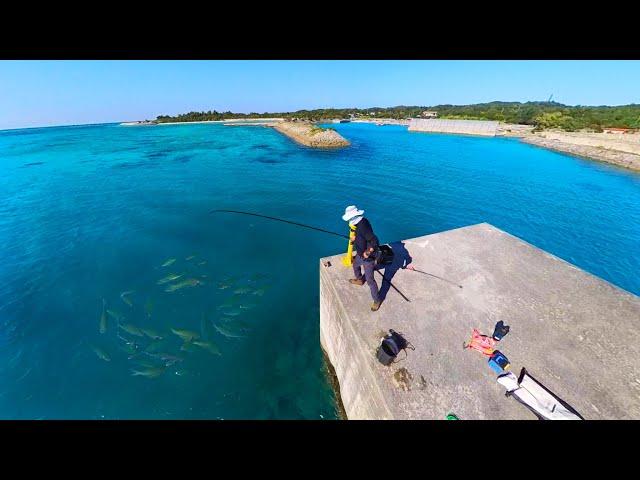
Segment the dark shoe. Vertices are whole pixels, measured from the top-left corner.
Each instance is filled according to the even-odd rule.
[[[380,301],[376,302],[374,302],[371,307],[371,311],[377,311],[380,307],[382,302]]]
[[[364,285],[365,281],[364,279],[350,279],[349,282],[353,284],[361,286]]]

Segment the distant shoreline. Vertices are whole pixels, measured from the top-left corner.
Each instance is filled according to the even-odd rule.
[[[594,161],[607,163],[631,170],[640,173],[640,134],[615,134],[584,132],[569,132],[549,130],[534,133],[531,126],[501,123],[498,128],[497,138],[504,137],[516,138],[524,143]],[[148,123],[140,122],[124,122],[119,125],[128,126],[198,124],[212,123],[233,126],[242,126],[243,124],[275,127],[276,130],[303,145],[313,147],[339,147],[349,145],[348,141],[332,130],[328,130],[320,137],[316,134],[310,135],[311,125],[337,123],[340,119],[329,119],[313,123],[303,122],[285,122],[284,118],[270,117],[268,118],[249,118],[205,121]],[[409,121],[386,118],[360,118],[350,120],[349,123],[371,123],[381,125],[395,125],[408,126]]]
[[[235,119],[219,120],[197,121],[173,122],[161,122],[153,121],[147,122],[141,121],[135,122],[121,122],[120,126],[152,126],[171,125],[194,124],[221,123],[240,123],[251,122],[272,123],[285,120],[282,118],[277,118],[249,118]]]

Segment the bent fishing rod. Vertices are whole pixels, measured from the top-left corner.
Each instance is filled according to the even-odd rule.
[[[282,222],[318,231],[337,236],[348,239],[351,237],[339,233],[304,224],[270,216],[248,212],[232,210],[218,209],[214,209],[209,212],[209,214],[216,213],[233,213],[246,215],[264,218]],[[405,301],[410,302],[410,300],[388,279],[378,270],[374,269],[375,272],[382,276],[382,277]]]

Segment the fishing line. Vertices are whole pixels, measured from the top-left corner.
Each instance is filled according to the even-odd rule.
[[[269,219],[302,227],[322,232],[349,239],[349,236],[304,224],[270,216],[248,212],[231,210],[216,209],[209,212],[210,213],[233,213],[254,216]],[[388,279],[379,271],[374,269],[375,272],[382,276],[382,277],[405,301],[410,302],[410,300]]]

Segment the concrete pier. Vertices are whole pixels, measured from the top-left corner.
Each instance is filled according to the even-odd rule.
[[[320,342],[336,373],[343,405],[349,419],[444,419],[450,411],[462,419],[535,419],[535,415],[514,399],[505,397],[505,389],[496,382],[497,375],[480,352],[463,348],[475,327],[490,337],[497,321],[502,320],[511,330],[495,347],[509,358],[511,371],[517,375],[523,367],[547,388],[572,406],[586,419],[640,419],[640,298],[488,224],[480,224],[391,244],[395,253],[395,262],[384,273],[411,302],[406,301],[386,284],[386,298],[378,312],[371,312],[369,288],[348,283],[353,274],[352,269],[341,264],[342,254],[320,260]],[[390,328],[400,332],[416,347],[405,358],[401,352],[397,362],[386,368],[376,360],[376,350],[382,337]],[[419,269],[455,283],[401,268],[407,262]],[[376,274],[379,287],[382,278]]]
[[[499,122],[495,121],[465,120],[445,119],[410,119],[408,130],[418,132],[444,133],[488,136],[495,137],[498,130]]]

